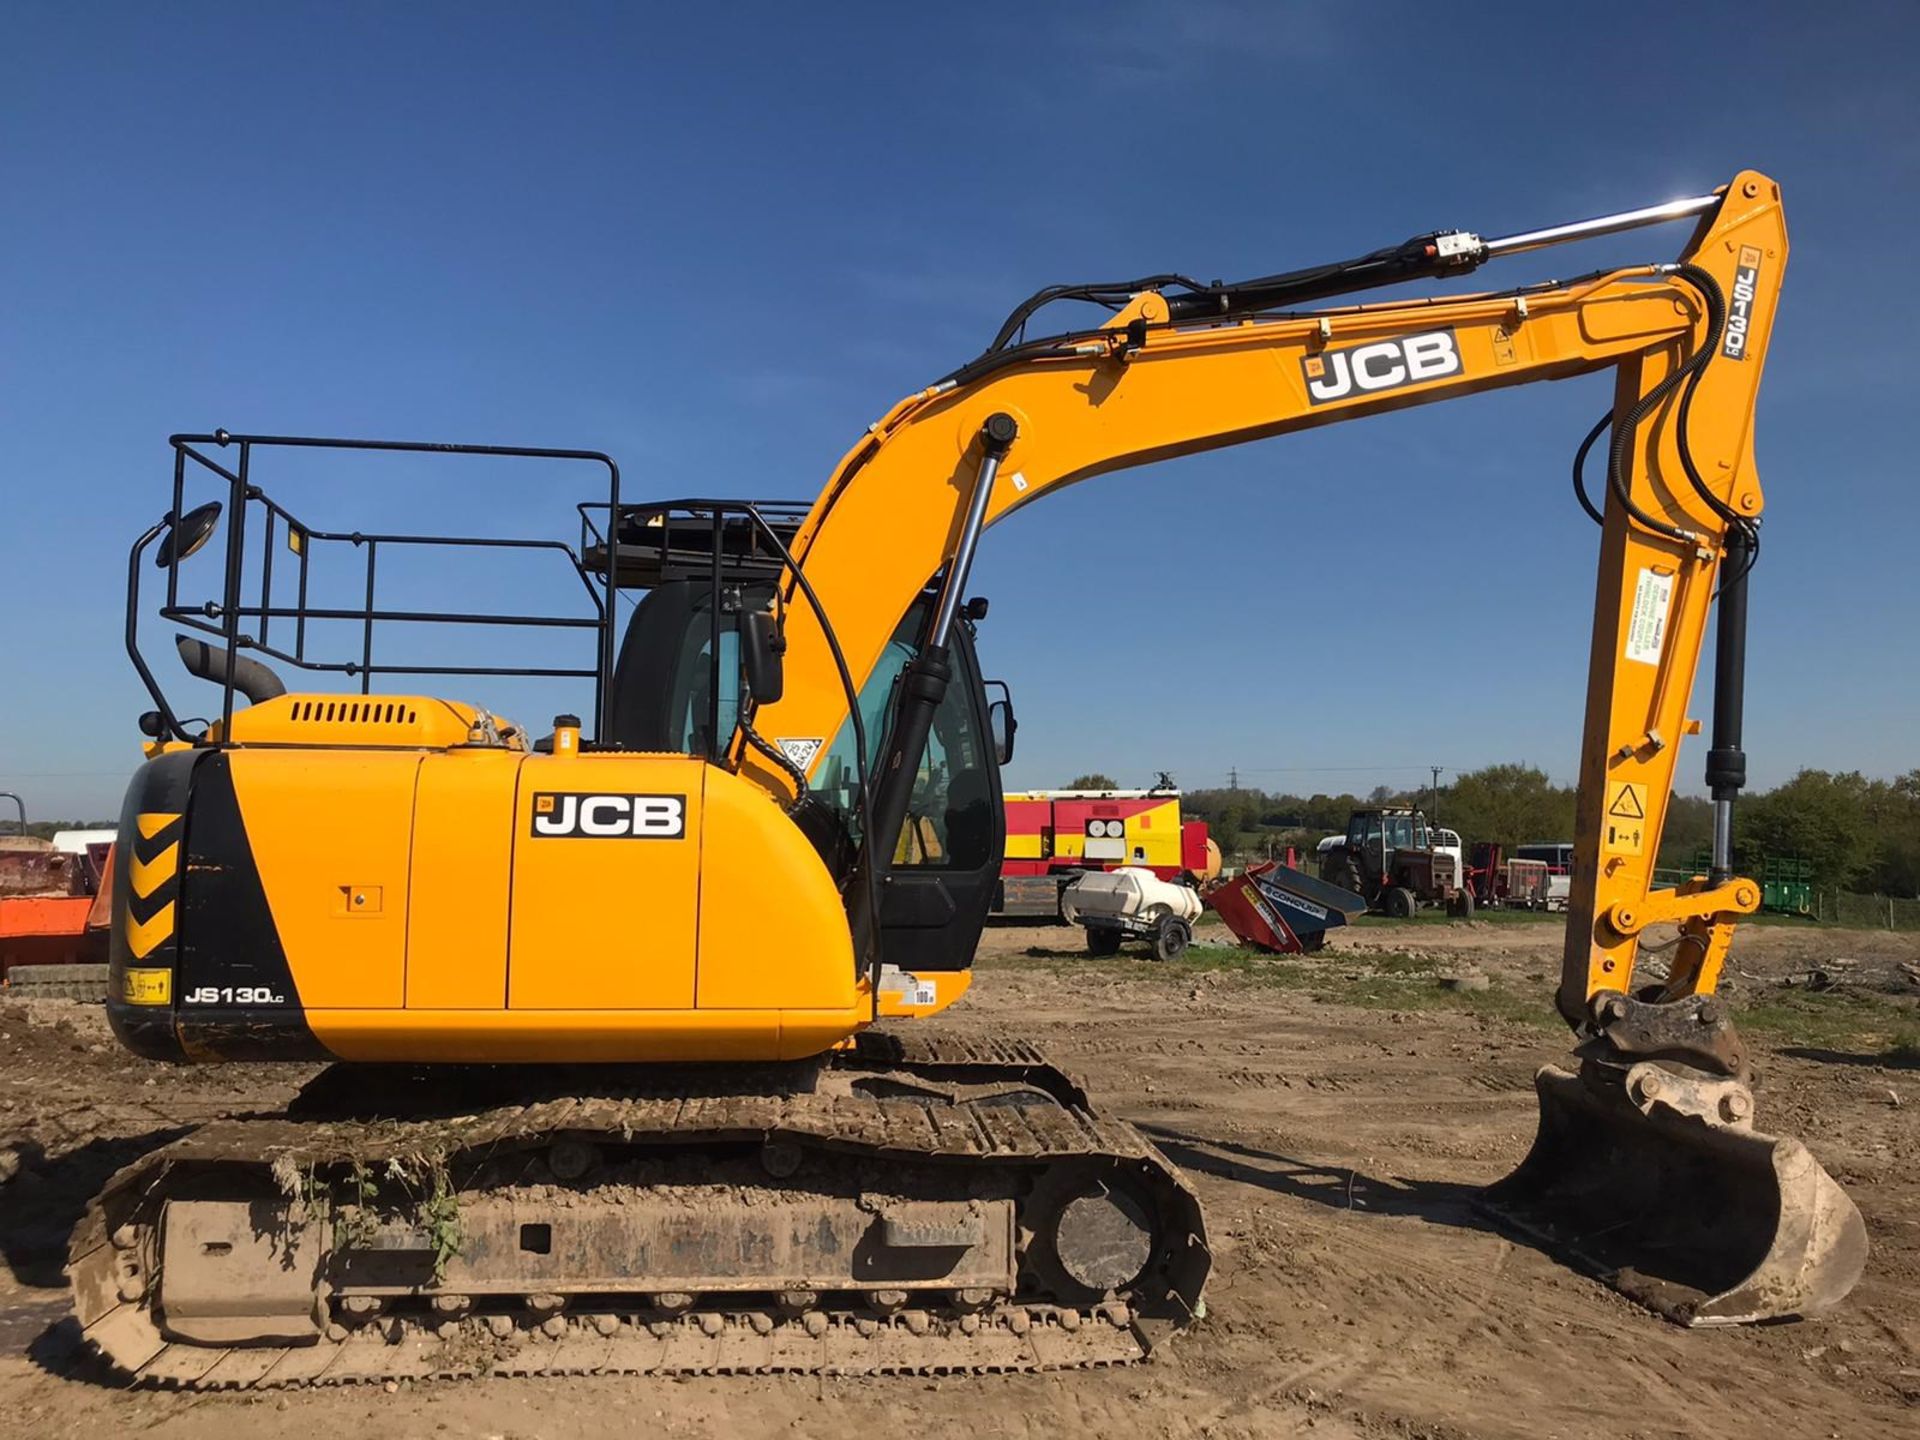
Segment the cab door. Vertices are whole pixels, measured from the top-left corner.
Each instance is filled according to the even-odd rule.
[[[885,962],[913,971],[949,971],[969,968],[998,883],[1005,842],[1005,817],[998,763],[989,728],[986,699],[971,634],[965,625],[955,626],[951,646],[952,680],[936,715],[909,804],[907,820],[887,878],[881,908],[881,949]]]

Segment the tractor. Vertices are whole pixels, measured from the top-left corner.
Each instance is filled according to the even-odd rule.
[[[1412,918],[1422,905],[1444,905],[1450,915],[1463,918],[1473,915],[1474,899],[1456,849],[1436,848],[1435,833],[1422,812],[1414,808],[1389,806],[1358,809],[1351,813],[1346,836],[1325,844],[1320,853],[1321,879],[1362,895],[1371,911],[1399,918]]]

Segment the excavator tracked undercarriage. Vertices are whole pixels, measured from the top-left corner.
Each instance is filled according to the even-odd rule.
[[[963,997],[1005,849],[999,769],[1013,754],[1013,708],[982,676],[973,640],[988,606],[965,591],[982,532],[1041,495],[1109,470],[1534,381],[1612,372],[1615,400],[1575,458],[1575,492],[1601,534],[1570,905],[1557,1009],[1578,1037],[1579,1072],[1542,1071],[1538,1141],[1484,1205],[1506,1225],[1683,1324],[1812,1315],[1846,1295],[1867,1253],[1859,1212],[1801,1144],[1756,1131],[1748,1063],[1717,985],[1736,924],[1760,898],[1731,868],[1732,809],[1740,788],[1746,597],[1763,501],[1751,450],[1754,406],[1788,248],[1777,186],[1747,171],[1714,195],[1501,239],[1443,230],[1339,264],[1214,286],[1172,277],[1044,290],[1017,309],[986,352],[868,426],[811,504],[623,500],[618,466],[596,452],[228,434],[173,436],[173,503],[129,556],[128,655],[155,702],[121,820],[107,1012],[127,1048],[166,1061],[332,1060],[284,1115],[210,1123],[115,1175],[72,1237],[74,1304],[86,1337],[123,1376],[180,1387],[283,1385],[429,1375],[595,1371],[968,1371],[1124,1363],[1201,1316],[1210,1255],[1193,1191],[1151,1144],[1020,1043],[925,1039],[919,1023]],[[411,463],[461,454],[604,470],[606,500],[582,505],[579,543],[316,529],[266,493],[261,462],[291,449]],[[588,609],[567,615],[382,608],[375,568],[439,545],[469,556],[493,547],[571,567]],[[1390,283],[1456,277],[1504,255],[1673,220],[1694,225],[1682,258],[1501,292],[1301,309]],[[1716,815],[1710,873],[1661,889],[1653,873],[1710,613],[1719,621],[1707,779]],[[591,689],[590,721],[562,713],[543,737],[474,705],[374,688],[392,674],[556,679]],[[220,694],[204,722],[183,721],[142,653],[140,580],[157,562],[181,663]],[[394,659],[393,628],[479,626],[500,646]],[[506,636],[587,640],[592,663],[503,664]],[[1106,307],[1094,326],[1024,339],[1037,312],[1062,301]],[[225,518],[225,561],[210,599],[193,595],[194,560]],[[289,691],[274,666],[357,681],[359,694]],[[1663,977],[1635,980],[1643,937],[1671,924]],[[344,556],[358,607],[322,595],[323,556]],[[343,622],[361,632],[350,656],[327,658],[314,637]]]
[[[1023,1045],[946,1043],[870,1031],[835,1059],[756,1066],[641,1068],[332,1067],[307,1086],[282,1119],[212,1123],[118,1173],[90,1207],[71,1244],[79,1322],[116,1366],[144,1383],[197,1388],[273,1387],[481,1373],[690,1372],[953,1373],[1061,1368],[1131,1362],[1195,1318],[1208,1262],[1199,1207],[1184,1179],[1129,1127],[1096,1116],[1079,1085]]]

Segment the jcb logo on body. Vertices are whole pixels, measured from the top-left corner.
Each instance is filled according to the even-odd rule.
[[[685,795],[540,792],[533,796],[531,834],[543,838],[638,838],[679,839],[685,835]]]
[[[1303,357],[1302,364],[1310,400],[1314,405],[1388,390],[1457,374],[1463,369],[1453,329],[1442,329],[1325,351]]]

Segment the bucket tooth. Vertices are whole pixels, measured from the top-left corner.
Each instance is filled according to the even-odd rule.
[[[1548,1065],[1535,1076],[1541,1120],[1533,1146],[1517,1170],[1482,1193],[1479,1209],[1661,1315],[1689,1327],[1815,1316],[1842,1300],[1862,1274],[1868,1249],[1864,1225],[1853,1202],[1799,1141],[1752,1130],[1752,1096],[1738,1081],[1681,1075],[1644,1062],[1625,1072],[1594,1065],[1577,1075]]]

